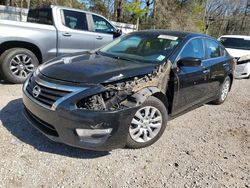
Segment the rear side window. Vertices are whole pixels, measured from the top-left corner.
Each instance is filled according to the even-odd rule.
[[[104,19],[101,17],[94,15],[93,14],[93,18],[95,29],[96,32],[107,33],[113,33],[114,31],[114,29],[112,25]]]
[[[181,60],[183,58],[190,57],[204,59],[205,57],[205,52],[203,42],[203,40],[199,38],[195,39],[194,39],[188,42],[188,43],[183,49],[180,55]]]
[[[246,50],[250,50],[250,39],[238,38],[232,38],[222,37],[221,39],[220,37],[220,42],[227,48],[239,49]]]
[[[88,30],[88,26],[86,16],[86,14],[81,12],[67,10],[63,10],[64,16],[64,24],[67,28],[68,27],[72,29],[79,30]]]
[[[221,54],[221,48],[220,44],[216,41],[208,39],[206,39],[206,46],[207,54],[208,58],[214,58],[222,56],[224,54]]]
[[[53,22],[52,9],[30,9],[28,15],[27,22],[36,23],[40,24],[53,25]]]

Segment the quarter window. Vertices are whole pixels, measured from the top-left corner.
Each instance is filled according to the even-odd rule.
[[[113,33],[114,31],[114,29],[112,25],[104,19],[101,17],[94,15],[93,14],[93,19],[95,27],[95,31],[97,32],[106,33]]]
[[[81,12],[67,10],[63,10],[64,16],[64,24],[67,28],[68,27],[72,29],[81,30],[88,30],[87,20],[86,18],[86,14]]]
[[[220,57],[221,55],[221,48],[218,42],[212,40],[206,39],[206,46],[207,54],[208,58],[213,58]]]
[[[183,49],[180,55],[180,59],[188,57],[190,57],[204,59],[205,55],[205,51],[204,49],[203,40],[201,39],[194,39],[189,42],[188,43]]]

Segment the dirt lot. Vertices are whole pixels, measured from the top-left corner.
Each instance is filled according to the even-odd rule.
[[[171,121],[163,136],[157,143],[150,147],[138,150],[121,149],[110,152],[99,152],[87,151],[52,142],[38,132],[27,123],[22,115],[21,85],[14,85],[0,84],[0,181],[0,187],[67,187],[71,186],[78,187],[189,187],[250,187],[250,89],[250,80],[236,80],[226,103],[220,106],[212,105],[206,105]]]

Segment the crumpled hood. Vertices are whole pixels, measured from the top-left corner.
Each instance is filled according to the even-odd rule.
[[[151,73],[157,65],[156,64],[140,63],[128,61],[95,54],[96,53],[77,53],[57,58],[43,64],[39,67],[39,71],[45,76],[54,79],[71,82],[97,84],[114,82],[120,80],[137,76],[140,76]]]

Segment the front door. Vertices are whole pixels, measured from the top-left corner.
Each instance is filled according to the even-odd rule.
[[[102,17],[96,15],[92,15],[94,27],[94,33],[93,33],[95,37],[94,38],[94,44],[95,48],[99,48],[104,45],[110,42],[114,39],[114,35],[115,29],[107,20]]]
[[[201,60],[201,65],[197,66],[188,66],[190,65],[182,66],[178,66],[175,70],[175,94],[173,106],[173,115],[177,114],[199,103],[204,100],[207,96],[207,87],[208,79],[205,71],[206,71],[203,65],[203,62],[205,58],[205,52],[204,43],[202,38],[196,38],[188,42],[186,46],[184,46],[177,60],[188,58],[197,58]]]

